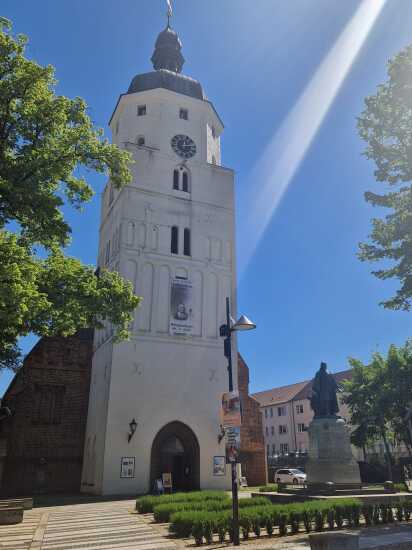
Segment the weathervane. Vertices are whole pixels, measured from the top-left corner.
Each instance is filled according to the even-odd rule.
[[[168,27],[170,27],[170,20],[173,15],[173,11],[172,7],[171,0],[166,0],[167,4],[168,11],[167,12],[168,23]]]

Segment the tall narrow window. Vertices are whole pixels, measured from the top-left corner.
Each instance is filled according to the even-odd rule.
[[[179,171],[176,169],[175,168],[173,175],[173,189],[175,190],[179,190]]]
[[[147,110],[146,105],[139,105],[137,109],[137,115],[140,116],[145,116],[147,114]]]
[[[189,192],[189,179],[188,174],[187,172],[183,172],[182,189],[185,192]]]
[[[139,136],[137,139],[137,144],[140,148],[141,147],[145,146],[145,138],[143,136]]]
[[[187,120],[188,120],[188,110],[183,108],[181,108],[180,111],[180,119]]]
[[[178,254],[178,228],[177,226],[173,226],[171,229],[171,253],[174,254]]]
[[[186,228],[184,230],[184,255],[189,256],[191,256],[191,240],[190,229]]]

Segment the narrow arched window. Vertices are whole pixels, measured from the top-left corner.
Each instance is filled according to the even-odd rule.
[[[189,256],[191,256],[191,238],[190,229],[186,228],[184,230],[184,255]]]
[[[182,190],[185,192],[189,192],[189,179],[188,174],[187,172],[183,172],[182,183]]]
[[[173,226],[171,229],[171,253],[174,254],[178,254],[178,228],[177,226]]]
[[[213,154],[212,159],[212,164],[215,165],[216,165],[216,158]]]
[[[139,136],[137,140],[137,144],[140,148],[141,147],[145,146],[145,138],[143,136]]]
[[[176,169],[175,168],[173,175],[173,189],[175,190],[179,190],[179,171]]]

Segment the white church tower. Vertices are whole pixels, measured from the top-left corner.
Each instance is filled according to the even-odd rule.
[[[116,270],[134,284],[136,294],[144,298],[136,313],[130,341],[117,344],[113,342],[110,327],[96,332],[81,491],[99,494],[136,494],[150,491],[162,473],[171,473],[174,490],[230,487],[230,468],[225,472],[214,467],[214,459],[225,455],[225,440],[219,442],[221,397],[228,388],[227,366],[218,327],[225,322],[225,298],[230,297],[234,316],[236,312],[235,241],[234,232],[234,172],[221,165],[220,137],[223,131],[223,124],[213,105],[206,97],[199,82],[181,74],[184,61],[179,38],[169,25],[158,36],[152,60],[155,71],[134,77],[127,93],[121,95],[110,122],[114,143],[131,152],[135,160],[132,183],[119,192],[107,183],[102,199],[98,266],[103,269]],[[237,378],[237,351],[234,343],[233,355],[235,387]]]

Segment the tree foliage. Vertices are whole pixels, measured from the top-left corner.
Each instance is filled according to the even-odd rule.
[[[344,400],[348,405],[351,412],[351,422],[355,428],[352,434],[352,441],[356,446],[364,447],[378,440],[383,440],[389,468],[393,461],[391,447],[391,443],[397,442],[405,444],[410,453],[412,449],[412,444],[407,415],[408,411],[412,405],[412,399],[410,390],[412,386],[412,341],[408,341],[403,347],[391,346],[386,357],[378,353],[374,354],[369,365],[365,365],[359,360],[351,359],[352,373],[352,378],[344,383],[345,396]]]
[[[373,160],[376,166],[375,173],[377,181],[388,185],[388,192],[379,194],[371,192],[365,193],[365,198],[371,205],[388,209],[389,213],[382,219],[376,218],[372,220],[372,232],[370,236],[371,242],[360,244],[360,258],[364,261],[384,261],[383,268],[372,272],[380,279],[396,278],[401,282],[395,296],[383,302],[385,308],[410,310],[412,299],[412,113],[412,46],[409,46],[393,58],[388,64],[388,81],[378,87],[376,94],[366,98],[365,103],[366,107],[358,121],[358,127],[361,138],[367,143],[365,153],[366,157]]]
[[[125,339],[128,335],[128,328],[139,299],[134,295],[131,284],[115,273],[102,270],[98,278],[94,273],[94,269],[64,255],[63,249],[70,241],[71,230],[60,209],[65,203],[79,208],[93,196],[93,190],[81,174],[88,170],[108,172],[112,185],[119,188],[131,181],[129,166],[131,160],[128,153],[102,139],[102,131],[95,128],[87,114],[85,102],[79,98],[71,99],[55,94],[54,68],[41,66],[25,57],[26,37],[11,35],[9,21],[0,17],[0,368],[18,368],[20,358],[17,338],[32,333],[39,335],[71,335],[81,328],[102,326],[104,320],[114,324],[116,339]],[[40,246],[44,253],[40,258],[37,253]]]

